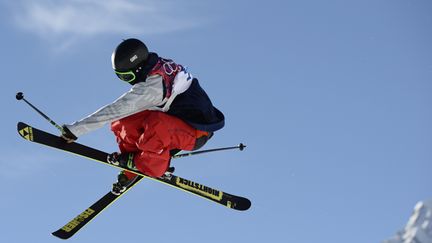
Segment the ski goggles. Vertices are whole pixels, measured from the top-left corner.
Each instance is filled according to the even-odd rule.
[[[134,72],[132,71],[125,72],[121,72],[115,71],[115,72],[119,79],[121,79],[121,80],[129,83],[134,81],[136,78],[136,76]]]

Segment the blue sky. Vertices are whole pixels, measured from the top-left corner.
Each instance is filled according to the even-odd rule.
[[[0,99],[2,107],[0,182],[4,191],[0,205],[2,217],[0,242],[59,242],[49,234],[63,225],[107,192],[117,173],[113,168],[24,141],[16,133],[16,122],[22,121],[51,132],[58,132],[25,105],[14,98],[16,92],[23,91],[27,99],[42,109],[58,123],[71,123],[113,100],[129,89],[128,85],[118,81],[111,69],[110,54],[122,38],[136,37],[146,42],[151,50],[187,66],[226,116],[226,127],[218,133],[206,147],[230,146],[243,142],[249,146],[244,152],[222,152],[172,161],[179,175],[228,192],[251,198],[253,205],[248,212],[236,212],[151,181],[143,181],[75,236],[69,242],[158,242],[170,240],[181,242],[379,242],[390,237],[405,224],[416,202],[431,197],[432,123],[432,3],[426,0],[300,1],[269,0],[265,1],[153,1],[81,0],[59,1],[1,0],[0,17],[3,82]],[[79,142],[107,151],[116,151],[116,144],[108,126],[79,138]]]

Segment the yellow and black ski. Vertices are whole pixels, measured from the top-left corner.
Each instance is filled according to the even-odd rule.
[[[60,137],[46,132],[30,126],[20,121],[17,126],[18,132],[24,139],[58,149],[88,158],[104,164],[112,166],[124,170],[128,170],[140,176],[148,178],[163,183],[209,200],[233,209],[243,211],[249,209],[252,203],[246,198],[230,194],[174,175],[171,175],[167,177],[156,178],[150,177],[138,171],[132,170],[111,164],[106,161],[108,153],[77,143],[67,143]],[[72,235],[81,228],[77,222],[88,222],[97,215],[96,211],[101,211],[119,197],[117,195],[114,199],[115,194],[109,193],[100,200],[90,207],[88,211],[85,211],[60,230],[72,232]],[[70,229],[73,224],[77,224],[78,225]],[[137,183],[135,183],[128,188],[130,188]],[[57,235],[61,238],[60,233]]]
[[[144,176],[138,175],[130,185],[128,185],[126,190],[119,195],[116,195],[111,192],[109,192],[100,199],[69,222],[61,228],[51,234],[57,237],[63,239],[68,239],[71,237],[92,220],[105,209],[119,198],[130,189],[143,179]]]

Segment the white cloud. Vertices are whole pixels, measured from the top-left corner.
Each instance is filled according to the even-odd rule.
[[[63,39],[64,45],[68,45],[73,42],[82,38],[103,34],[141,35],[148,34],[165,33],[195,27],[203,22],[202,20],[194,19],[196,16],[188,6],[180,1],[136,0],[66,0],[62,1],[50,0],[19,0],[8,4],[12,11],[13,18],[18,26],[22,29],[36,34],[43,39]]]

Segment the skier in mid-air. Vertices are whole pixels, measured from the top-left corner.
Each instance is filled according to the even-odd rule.
[[[151,177],[160,177],[171,170],[170,165],[171,156],[180,150],[195,150],[201,148],[215,132],[224,126],[224,115],[212,103],[205,91],[201,88],[197,79],[193,77],[184,66],[177,64],[172,60],[159,57],[155,52],[149,52],[145,44],[140,40],[131,38],[120,43],[112,54],[112,66],[118,78],[132,85],[131,89],[112,103],[105,106],[88,116],[71,124],[63,125],[62,137],[69,142],[73,142],[80,136],[110,123],[117,140],[120,152],[115,152],[109,155],[107,159],[109,163],[132,169],[136,169]],[[119,173],[117,182],[113,184],[112,192],[117,195],[125,191],[128,185],[136,178],[136,174],[126,171]]]

